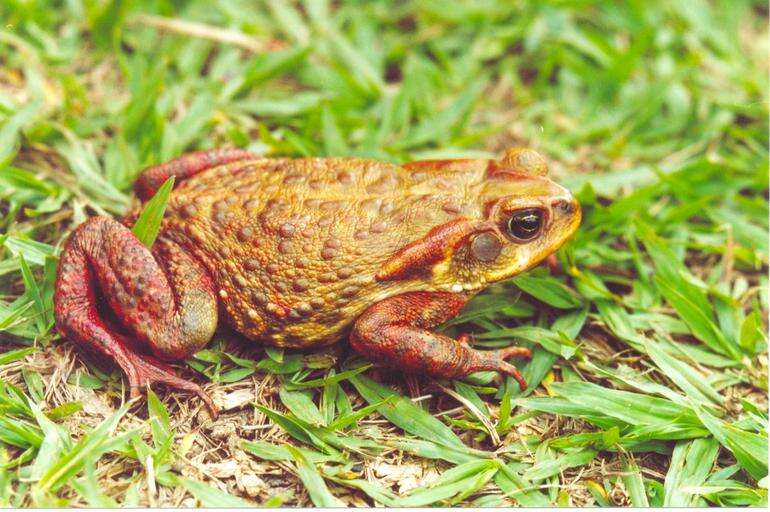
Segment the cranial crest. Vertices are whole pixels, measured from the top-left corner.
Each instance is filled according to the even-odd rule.
[[[507,150],[499,161],[491,161],[488,170],[489,176],[514,177],[517,175],[525,175],[546,176],[548,173],[547,164],[545,158],[537,152],[531,149],[525,148],[513,148]]]

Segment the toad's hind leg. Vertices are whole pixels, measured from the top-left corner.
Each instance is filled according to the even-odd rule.
[[[108,217],[93,217],[77,228],[65,245],[59,264],[54,300],[56,322],[59,332],[77,343],[93,349],[117,363],[127,376],[132,396],[137,395],[141,387],[154,382],[195,393],[202,398],[211,412],[216,413],[214,404],[198,385],[177,377],[169,366],[158,359],[179,360],[198,350],[210,340],[217,325],[217,304],[211,280],[199,263],[170,242],[158,240],[155,250],[158,260],[125,226]],[[104,307],[98,308],[100,298],[130,335],[124,334],[103,316]]]
[[[424,373],[434,377],[451,379],[465,376],[476,371],[487,370],[499,371],[515,378],[523,391],[526,387],[526,383],[515,366],[505,360],[511,357],[531,357],[530,351],[522,347],[511,347],[499,350],[482,351],[471,348],[463,336],[459,341],[434,332],[429,329],[455,316],[464,304],[463,298],[453,294],[436,292],[411,292],[389,298],[371,306],[357,319],[350,337],[351,345],[364,356],[394,368],[415,373]]]
[[[171,176],[175,176],[177,184],[184,179],[216,166],[249,159],[259,158],[259,156],[245,150],[228,148],[189,153],[165,163],[147,168],[142,171],[135,183],[135,191],[138,197],[144,202],[154,195],[158,188]]]

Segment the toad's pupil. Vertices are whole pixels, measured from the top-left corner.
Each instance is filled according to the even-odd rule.
[[[539,220],[537,216],[533,215],[528,215],[518,220],[520,227],[527,231],[532,231],[536,230],[539,224]]]

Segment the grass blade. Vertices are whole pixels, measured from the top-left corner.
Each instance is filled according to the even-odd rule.
[[[204,507],[211,508],[254,508],[255,504],[241,498],[234,496],[202,482],[185,478],[177,478],[179,484],[191,493]]]
[[[446,471],[436,480],[426,487],[418,489],[407,496],[395,499],[395,507],[419,507],[441,502],[453,497],[461,498],[472,494],[481,487],[495,475],[500,467],[496,460],[478,460],[465,463]]]
[[[520,505],[524,507],[549,507],[553,504],[543,493],[538,490],[538,487],[526,479],[518,473],[509,465],[500,464],[500,470],[495,477],[495,484],[504,492],[505,496],[515,500]]]
[[[741,467],[747,471],[754,479],[759,480],[768,477],[768,441],[766,432],[762,435],[744,431],[717,419],[701,407],[694,405],[695,410],[699,418],[720,444],[732,452]]]
[[[133,234],[147,247],[150,248],[157,237],[167,205],[170,194],[174,186],[174,176],[170,176],[145,205],[132,229]]]
[[[718,405],[722,405],[724,401],[722,397],[709,385],[705,377],[697,372],[691,367],[685,363],[671,356],[661,349],[658,344],[649,340],[645,339],[644,344],[645,348],[650,356],[663,373],[667,376],[681,389],[694,400],[704,403],[712,403]]]
[[[72,448],[63,452],[58,459],[43,475],[37,483],[37,488],[41,491],[54,491],[78,473],[84,466],[88,460],[93,460],[100,455],[100,450],[109,440],[119,421],[127,411],[132,403],[127,403],[97,426],[94,430],[87,434]]]
[[[279,396],[283,404],[298,418],[315,426],[321,426],[325,425],[325,419],[312,399],[312,395],[307,391],[290,391],[283,385],[279,391]]]
[[[305,487],[312,501],[317,507],[334,508],[346,506],[342,502],[333,496],[326,485],[324,480],[314,465],[307,460],[301,452],[291,445],[286,445],[287,449],[291,454],[296,463],[298,475]]]
[[[645,489],[644,482],[640,469],[632,457],[625,455],[622,457],[623,463],[623,482],[630,496],[631,504],[634,507],[648,507],[650,506]]]
[[[555,278],[548,276],[537,277],[529,274],[525,274],[516,277],[512,280],[514,284],[526,293],[547,304],[556,308],[563,309],[574,309],[581,306],[581,300],[563,284]]]
[[[463,442],[455,435],[450,428],[411,401],[397,394],[385,387],[362,375],[356,375],[348,379],[365,399],[371,404],[382,403],[377,409],[380,414],[405,431],[423,439],[442,444],[448,447],[462,451],[467,449]]]
[[[664,488],[665,492],[663,506],[668,507],[690,507],[699,505],[698,495],[685,490],[689,487],[697,487],[703,485],[715,462],[718,454],[719,443],[714,439],[709,438],[677,443],[674,449],[669,469],[665,478]]]

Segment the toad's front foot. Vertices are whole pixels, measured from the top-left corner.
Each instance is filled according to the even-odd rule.
[[[474,372],[486,370],[499,371],[516,379],[521,389],[526,389],[527,385],[517,368],[505,360],[514,357],[531,357],[531,351],[522,347],[510,347],[498,350],[482,351],[473,349],[468,345],[466,336],[461,336],[458,340],[433,332],[429,329],[455,316],[464,304],[464,298],[448,293],[412,292],[389,298],[370,307],[358,319],[351,334],[351,345],[366,357],[394,368],[414,373],[424,373],[434,377],[451,379],[463,377]]]

